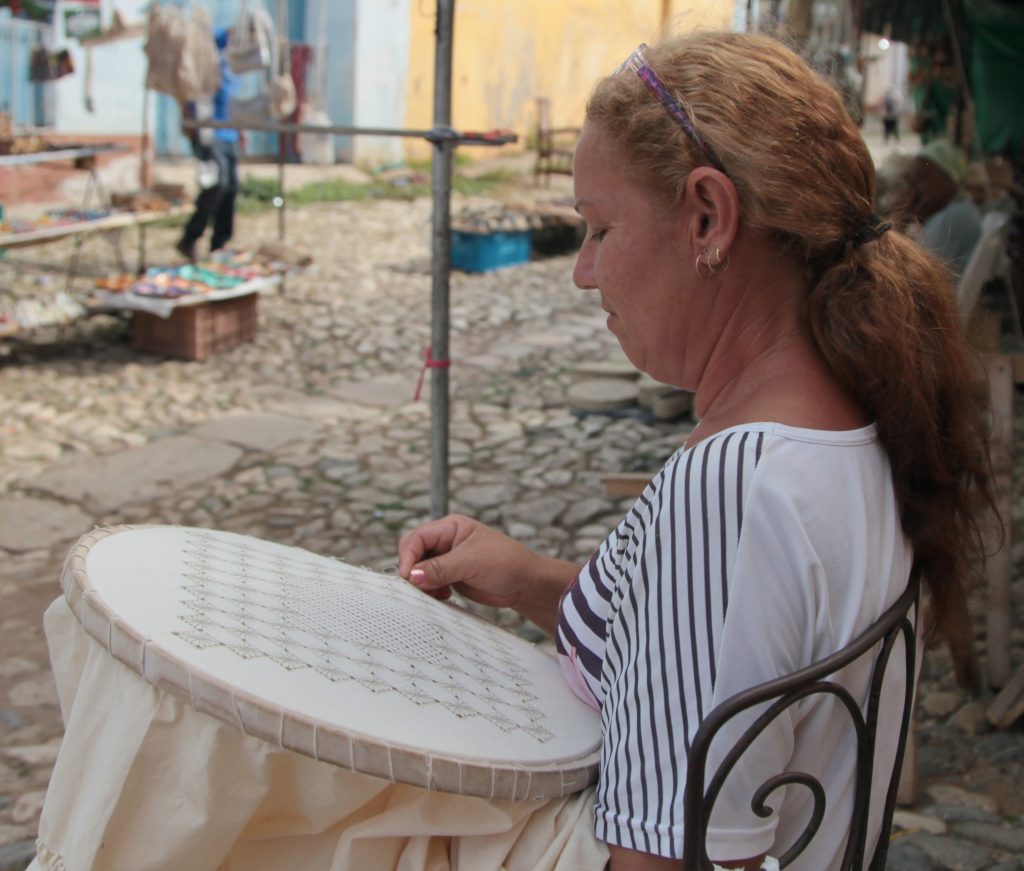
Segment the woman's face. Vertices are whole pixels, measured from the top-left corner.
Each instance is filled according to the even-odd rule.
[[[658,380],[684,387],[684,357],[690,333],[700,317],[688,300],[701,296],[694,287],[693,258],[688,253],[677,210],[667,211],[664,205],[622,171],[623,159],[605,131],[588,123],[583,130],[575,155],[573,176],[577,212],[586,220],[587,232],[576,261],[573,279],[578,288],[598,290],[602,307],[608,314],[607,325],[633,364]]]

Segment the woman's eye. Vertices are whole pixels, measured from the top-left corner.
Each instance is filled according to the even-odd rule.
[[[595,241],[599,241],[604,238],[604,237],[607,232],[606,228],[598,231],[594,231],[590,234],[590,238]]]

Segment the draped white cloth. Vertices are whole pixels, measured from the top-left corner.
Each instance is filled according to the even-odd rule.
[[[29,871],[182,871],[388,871],[601,871],[607,863],[608,848],[593,836],[593,789],[567,798],[528,802],[501,801],[429,791],[352,772],[272,745],[192,708],[182,700],[151,685],[112,657],[84,631],[61,597],[46,610],[45,626],[66,732],[48,790],[39,827],[38,854]]]

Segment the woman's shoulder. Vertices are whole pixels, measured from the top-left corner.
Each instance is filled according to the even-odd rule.
[[[649,488],[648,499],[666,503],[682,498],[710,502],[734,494],[743,500],[753,484],[770,491],[804,487],[809,480],[816,479],[818,486],[828,487],[830,479],[851,474],[887,474],[887,462],[874,424],[850,430],[824,430],[804,428],[763,420],[728,427],[679,450],[669,459]]]
[[[733,425],[722,429],[688,447],[688,451],[716,452],[738,440],[742,443],[751,438],[763,448],[770,444],[774,447],[789,445],[810,445],[828,447],[855,447],[878,443],[877,426],[873,423],[850,429],[827,429],[807,427],[766,420]]]
[[[666,511],[686,508],[704,510],[708,504],[745,503],[753,486],[766,495],[831,487],[836,477],[847,478],[851,475],[878,478],[887,472],[885,456],[874,424],[851,430],[825,430],[809,429],[768,421],[739,424],[723,429],[689,446],[683,446],[670,457],[642,494],[631,513],[633,520],[642,523]]]

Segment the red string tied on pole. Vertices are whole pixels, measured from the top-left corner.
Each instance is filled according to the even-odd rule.
[[[413,399],[414,402],[419,401],[425,376],[428,369],[435,368],[449,368],[451,364],[450,360],[437,360],[432,357],[432,347],[427,345],[425,351],[425,356],[423,365],[420,371]]]

